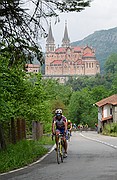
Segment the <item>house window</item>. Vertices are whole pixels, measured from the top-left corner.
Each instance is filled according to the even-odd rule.
[[[110,108],[110,115],[112,115],[112,108]]]

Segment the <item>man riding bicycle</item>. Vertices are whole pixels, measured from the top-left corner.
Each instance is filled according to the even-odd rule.
[[[63,146],[65,151],[64,154],[64,158],[67,157],[67,143],[66,139],[67,125],[67,121],[66,117],[62,115],[62,110],[61,109],[57,109],[55,112],[55,115],[52,122],[52,134],[56,135],[55,136],[56,146],[58,143],[58,136],[57,135],[61,133],[62,135],[63,133],[63,137],[64,145]]]

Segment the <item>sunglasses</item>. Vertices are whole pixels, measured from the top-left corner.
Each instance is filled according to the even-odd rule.
[[[56,116],[60,116],[62,115],[58,113],[57,115],[56,113]]]

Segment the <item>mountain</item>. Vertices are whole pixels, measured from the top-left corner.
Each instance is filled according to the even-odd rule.
[[[105,62],[109,56],[113,53],[117,53],[117,27],[114,28],[106,30],[95,31],[94,33],[88,36],[82,40],[73,42],[70,44],[73,46],[83,46],[90,45],[88,46],[93,47],[96,51],[96,58],[100,63],[101,70],[102,74],[104,71],[104,66]]]

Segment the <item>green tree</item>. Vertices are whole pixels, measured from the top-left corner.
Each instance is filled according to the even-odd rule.
[[[116,74],[115,72],[114,77],[112,81],[112,87],[111,92],[112,90],[111,94],[117,94],[117,72]]]
[[[92,99],[89,92],[87,88],[86,88],[81,91],[73,92],[73,93],[70,100],[69,109],[69,118],[73,120],[76,124],[78,124],[82,122],[86,123],[88,122],[88,118],[86,117],[90,116],[92,107],[93,104]]]
[[[108,73],[113,73],[111,74],[117,73],[117,54],[113,54],[109,56],[105,63],[105,72]]]
[[[99,86],[97,86],[93,88],[92,89],[90,92],[91,96],[92,96],[94,101],[96,102],[99,101],[104,98],[108,97],[110,92],[109,92],[107,88],[104,87],[106,86],[101,85]]]
[[[54,116],[55,110],[55,109],[60,108],[64,109],[63,110],[64,115],[67,116],[68,116],[68,107],[69,103],[72,93],[72,88],[69,86],[68,86],[58,83],[58,81],[50,79],[46,79],[42,81],[46,96],[46,99],[49,103],[51,111],[51,112]]]
[[[97,121],[97,110],[96,106],[94,106],[95,103],[100,100],[108,96],[109,92],[104,88],[106,87],[100,86],[96,86],[98,87],[94,87],[91,91],[89,88],[85,88],[80,91],[73,92],[73,93],[70,100],[69,109],[69,115],[68,113],[69,119],[70,119],[77,124],[83,123],[84,125],[87,124],[91,127],[94,127],[94,125]]]
[[[0,120],[2,132],[3,132],[2,125],[6,122],[10,123],[9,122],[17,117],[21,116],[24,112],[25,108],[26,110],[24,102],[25,96],[26,87],[24,83],[24,77],[25,73],[22,71],[22,67],[21,66],[17,66],[14,68],[8,68],[9,58],[9,57],[6,52],[5,56],[0,56],[1,61],[0,62],[0,68],[1,72],[0,77],[1,86],[0,93],[1,102],[0,111]],[[4,137],[3,135],[2,137]],[[5,143],[5,140],[4,141]]]
[[[2,139],[0,139],[1,143],[1,145],[3,141],[5,145],[5,141],[3,133],[3,126],[1,125],[5,125],[7,121],[9,123],[14,121],[18,119],[23,119],[27,120],[28,124],[32,124],[32,120],[40,121],[41,122],[45,122],[45,123],[51,120],[51,116],[48,105],[46,101],[46,98],[43,86],[42,85],[42,81],[41,76],[40,74],[36,75],[26,74],[26,72],[22,70],[22,65],[13,66],[9,68],[8,66],[9,62],[9,57],[6,52],[5,56],[0,56],[1,61],[0,62],[0,68],[1,72],[0,77],[0,97],[1,99],[0,104],[1,102],[0,111],[0,132]],[[15,135],[14,138],[13,142],[15,143]]]

